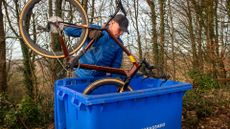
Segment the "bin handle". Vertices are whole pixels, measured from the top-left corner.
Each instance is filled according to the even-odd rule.
[[[64,97],[68,94],[62,93],[64,92],[59,90],[57,91],[57,95],[60,101],[61,99],[63,102]]]
[[[79,104],[79,100],[74,97],[73,97],[71,101],[74,106],[79,107],[80,103]]]
[[[86,110],[86,108],[85,104],[79,101],[80,100],[76,98],[78,97],[73,97],[71,101],[72,104],[79,110]]]
[[[74,96],[71,100],[71,102],[73,105],[73,106],[77,108],[76,113],[76,118],[78,121],[78,112],[80,108],[81,104],[78,99],[77,100]]]

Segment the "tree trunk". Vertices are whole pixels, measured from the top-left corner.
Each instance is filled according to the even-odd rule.
[[[92,5],[91,12],[90,16],[91,14],[90,24],[94,23],[93,22],[95,11],[94,13],[95,4],[95,0],[92,0]]]
[[[138,51],[139,55],[139,60],[142,60],[143,56],[142,49],[141,41],[141,37],[138,25],[138,18],[139,20],[138,16],[139,8],[138,9],[139,4],[138,0],[134,0],[134,12],[135,26],[134,28],[136,29],[137,35]]]
[[[87,14],[88,7],[87,6],[88,0],[82,0],[82,4],[83,8]]]
[[[188,26],[188,27],[190,38],[190,40],[192,48],[192,63],[193,69],[197,69],[199,65],[198,62],[197,52],[197,48],[195,38],[193,24],[192,14],[189,0],[185,1],[187,2],[187,10],[188,8],[187,12]]]
[[[154,61],[157,66],[159,63],[159,46],[157,41],[158,39],[156,26],[157,26],[156,20],[157,16],[156,18],[155,3],[151,0],[147,0],[147,2],[151,10],[151,19],[152,27],[151,31],[152,35],[151,39],[152,41],[152,45],[153,51],[152,49],[153,57],[153,63]]]
[[[203,55],[203,51],[202,46],[203,48],[202,41],[203,43],[202,36],[203,24],[201,23],[203,23],[202,19],[203,21],[202,15],[202,11],[203,13],[202,6],[201,8],[200,4],[196,10],[197,10],[196,16],[198,21],[197,20],[198,36],[197,42],[198,44],[198,51],[199,59],[198,57],[199,71],[201,71],[203,74],[204,66],[204,62],[203,58],[204,59]]]
[[[159,62],[160,66],[164,69],[164,62],[165,64],[164,57],[164,48],[165,32],[165,20],[164,16],[165,12],[165,0],[159,0],[160,14],[160,45],[159,58]]]
[[[55,80],[60,79],[58,78],[63,78],[65,75],[64,71],[62,75],[60,72],[62,71],[62,66],[59,64],[58,60],[60,61],[60,63],[63,63],[63,60],[59,59],[54,59],[50,59],[50,64],[51,64],[49,68],[51,72],[51,79],[54,84]],[[61,7],[62,3],[62,0],[56,0],[55,3],[56,1],[55,5],[50,4],[49,6],[52,6],[49,8],[49,12],[54,11],[51,9],[55,8],[55,16],[61,17],[62,19],[62,5]],[[59,34],[53,33],[51,35],[52,42],[51,47],[53,50],[54,51],[61,51],[61,47],[59,41]],[[54,14],[50,13],[49,15],[51,16]],[[53,7],[54,6],[56,7]]]
[[[230,0],[226,0],[226,5],[228,18],[230,19]],[[230,21],[230,20],[229,19],[229,21]]]
[[[7,78],[6,67],[6,50],[5,35],[3,21],[2,5],[3,1],[1,0],[0,1],[0,93],[2,92],[6,92],[7,90],[7,80],[6,76]]]
[[[223,56],[220,52],[219,36],[219,28],[218,19],[219,21],[218,16],[218,0],[215,0],[215,27],[216,25],[215,32],[215,42],[216,50],[215,48],[216,54],[216,62],[218,67],[217,70],[218,75],[216,76],[219,78],[226,78],[225,64],[224,64],[223,60]],[[224,81],[223,83],[219,83],[222,85],[226,85],[226,84]]]
[[[20,43],[23,56],[23,62],[24,66],[23,70],[24,76],[24,83],[27,91],[27,95],[31,97],[32,99],[34,96],[34,83],[33,79],[34,65],[32,61],[31,60],[31,54],[29,50],[22,39],[20,37]],[[18,21],[19,19],[19,6],[17,2],[18,1],[13,1],[15,2],[16,14]],[[28,25],[26,29],[29,29],[30,19],[27,19],[27,23],[24,24]],[[31,16],[33,15],[29,14],[27,15],[31,15]],[[15,35],[19,35],[17,34],[15,33]],[[19,24],[19,21],[18,22]]]
[[[212,0],[207,0],[205,1],[206,3],[206,16],[207,20],[206,29],[207,47],[207,57],[208,55],[207,61],[209,65],[209,70],[208,70],[209,72],[213,77],[215,79],[217,78],[216,65],[216,63],[215,58],[216,60],[215,50],[216,48],[214,38],[215,40],[214,29],[214,6],[215,8],[214,1]]]
[[[170,31],[171,40],[172,48],[172,60],[173,74],[172,75],[174,81],[176,78],[176,63],[175,59],[176,57],[175,52],[174,37],[175,36],[174,31],[173,17],[172,13],[171,0],[168,0],[169,13],[170,23],[171,28]]]
[[[202,74],[204,71],[204,62],[203,57],[204,59],[203,52],[203,44],[202,46],[203,40],[202,35],[204,20],[202,12],[203,13],[202,1],[198,0],[192,0],[192,4],[195,12],[195,19],[196,19],[195,23],[195,27],[196,33],[195,33],[197,36],[196,40],[197,44],[197,66],[196,70],[197,68]],[[198,57],[199,55],[199,59]]]
[[[9,15],[6,2],[4,0],[3,3],[5,9],[6,17],[8,21],[10,29],[11,29],[16,37],[20,39],[19,40],[20,43],[23,56],[23,66],[24,84],[26,88],[26,94],[33,98],[34,96],[34,88],[33,75],[34,65],[31,60],[31,58],[30,60],[31,54],[25,44],[21,37],[15,29],[12,24]],[[18,1],[14,1],[15,10],[17,22],[18,25],[19,23],[19,6],[17,2]],[[27,23],[24,24],[29,25],[29,20],[31,19],[27,19]],[[32,14],[27,14],[30,15]]]

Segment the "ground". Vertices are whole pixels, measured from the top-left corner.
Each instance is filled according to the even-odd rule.
[[[188,111],[189,110],[184,109],[183,115],[186,111],[186,118],[183,117],[182,124],[182,128],[185,129],[191,129],[195,128],[200,129],[230,129],[230,93],[229,89],[214,89],[207,92],[204,92],[201,100],[199,99],[194,102],[196,102],[205,101],[206,102],[204,106],[201,106],[198,104],[194,103],[194,105],[199,106],[200,106],[200,109],[198,107],[197,109]],[[201,111],[203,114],[203,116],[199,118],[198,112]],[[207,113],[205,114],[204,112],[206,111]]]

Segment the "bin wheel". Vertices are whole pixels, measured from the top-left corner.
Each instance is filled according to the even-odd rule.
[[[101,79],[96,81],[91,84],[84,90],[83,94],[88,95],[90,94],[97,89],[101,87],[109,84],[116,87],[118,90],[116,91],[121,92],[123,92],[119,90],[123,87],[121,86],[124,86],[125,82],[122,81],[118,79],[110,78],[104,78],[106,79]],[[129,86],[128,85],[127,91],[133,91],[133,89]]]

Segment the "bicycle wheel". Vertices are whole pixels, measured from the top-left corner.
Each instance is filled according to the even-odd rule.
[[[47,31],[48,19],[53,16],[57,16],[62,18],[64,22],[75,24],[88,26],[88,19],[86,13],[78,1],[79,0],[29,0],[24,7],[20,15],[19,24],[20,33],[24,41],[28,47],[38,54],[50,58],[61,58],[65,57],[58,39],[58,34],[53,33],[49,31]],[[79,50],[82,46],[88,34],[88,28],[82,28],[82,32],[79,37],[73,37],[63,36],[69,55],[73,54]]]
[[[104,78],[106,79],[101,79],[94,82],[87,87],[83,92],[83,94],[88,95],[92,93],[92,92],[101,87],[108,85],[114,86],[118,89],[119,89],[123,86],[124,86],[125,83],[122,81],[117,79],[111,78]],[[127,90],[132,91],[132,89],[129,85]]]

